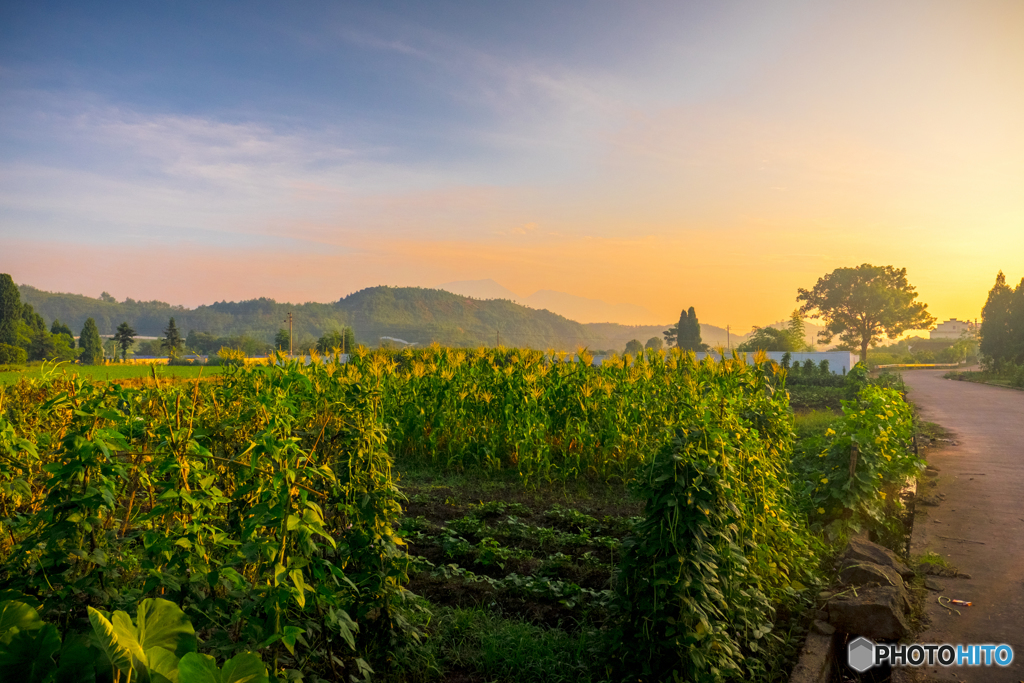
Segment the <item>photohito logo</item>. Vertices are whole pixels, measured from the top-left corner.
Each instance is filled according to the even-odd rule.
[[[1012,648],[1005,644],[979,644],[963,645],[941,644],[876,644],[863,636],[848,642],[848,666],[859,674],[887,662],[892,666],[916,666],[938,664],[944,666],[1009,666],[1013,661],[1014,654]]]

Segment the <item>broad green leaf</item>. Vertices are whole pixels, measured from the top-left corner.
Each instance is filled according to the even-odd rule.
[[[297,598],[296,598],[300,608],[304,607],[305,603],[305,590],[306,586],[301,569],[295,569],[289,572],[289,575],[298,592]]]
[[[110,622],[118,645],[129,652],[132,658],[131,667],[133,671],[141,671],[148,668],[144,649],[138,640],[136,628],[128,614],[122,611],[116,611],[111,614]]]
[[[268,683],[269,679],[266,667],[257,655],[250,653],[241,653],[226,662],[219,670],[213,657],[194,653],[190,653],[181,658],[178,668],[178,676],[177,683]]]
[[[274,585],[276,586],[280,585],[281,576],[287,573],[287,568],[282,563],[276,563],[274,570]]]
[[[290,654],[294,655],[295,652],[294,647],[297,640],[306,630],[291,625],[283,627],[281,634],[281,641],[284,643]]]
[[[267,683],[269,679],[266,667],[258,655],[251,653],[240,653],[225,663],[221,671],[220,683]],[[178,683],[187,683],[182,681]]]
[[[149,648],[145,651],[151,683],[179,683],[179,658],[171,652],[162,647],[157,646]]]
[[[53,625],[47,624],[40,628],[20,631],[14,634],[8,643],[0,644],[0,681],[17,681],[27,683],[43,683],[57,668],[53,655],[58,652],[61,646],[59,633]]]
[[[112,623],[98,611],[91,607],[87,607],[89,619],[92,625],[98,646],[115,668],[124,673],[128,673],[132,667],[133,660],[131,651],[124,645],[118,642],[118,638]]]
[[[181,659],[178,665],[178,683],[220,683],[221,679],[219,670],[213,657],[196,653],[187,653]]]
[[[0,642],[9,642],[11,637],[19,631],[42,629],[43,623],[36,610],[21,601],[10,600],[0,603]]]
[[[91,646],[87,635],[71,633],[66,636],[60,653],[58,669],[54,678],[54,683],[95,683],[95,665],[99,659],[99,652]]]
[[[182,610],[172,602],[159,598],[143,600],[139,605],[137,619],[137,638],[143,650],[148,650],[154,647],[162,647],[179,658],[189,652],[195,652],[197,643],[194,628]]]

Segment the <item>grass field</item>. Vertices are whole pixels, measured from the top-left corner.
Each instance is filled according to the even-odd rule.
[[[0,385],[10,385],[22,378],[39,378],[44,372],[59,375],[63,373],[104,380],[121,380],[151,377],[154,366],[157,378],[181,378],[190,379],[198,377],[201,370],[203,377],[223,373],[224,367],[195,367],[183,366],[114,364],[98,366],[64,363],[56,365],[48,363],[44,365],[34,363],[27,366],[0,366]]]

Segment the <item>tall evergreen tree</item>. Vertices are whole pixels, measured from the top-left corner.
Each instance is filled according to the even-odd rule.
[[[121,323],[114,334],[113,338],[121,352],[122,362],[126,359],[127,350],[133,345],[136,334],[136,332],[126,321]]]
[[[1016,363],[1024,363],[1024,278],[1022,278],[1009,301],[1009,316],[1008,325],[1009,329],[1008,350],[1008,357]]]
[[[793,351],[800,351],[808,348],[809,346],[805,338],[805,324],[798,308],[792,312],[787,331],[792,341]]]
[[[184,343],[176,326],[175,319],[171,316],[168,326],[164,331],[164,337],[161,343],[161,349],[165,350],[172,357],[176,355]]]
[[[101,364],[104,358],[103,345],[94,319],[90,317],[86,321],[81,332],[79,342],[79,346],[82,350],[80,357],[80,361],[84,364]]]
[[[674,346],[683,350],[702,351],[707,350],[707,345],[702,343],[699,323],[693,306],[682,311],[677,325],[671,327],[663,333],[666,341],[670,347]]]
[[[9,274],[0,274],[0,343],[16,347],[18,343],[18,323],[22,317],[22,307],[19,291],[12,278]]]
[[[700,325],[696,315],[694,307],[691,307],[682,313],[678,324],[677,341],[677,345],[680,349],[692,351],[701,351],[707,348],[702,342],[700,330]]]
[[[1004,273],[999,271],[994,286],[990,291],[986,302],[982,310],[982,320],[980,350],[988,362],[1003,362],[1009,360],[1011,356],[1011,309],[1014,299],[1014,292],[1007,286]]]

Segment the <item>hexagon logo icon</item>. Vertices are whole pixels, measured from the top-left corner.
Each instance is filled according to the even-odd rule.
[[[848,664],[850,668],[859,673],[863,673],[874,666],[874,643],[868,639],[863,637],[859,637],[848,643]]]

